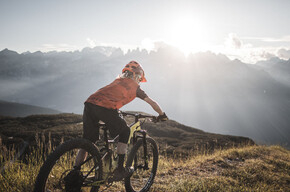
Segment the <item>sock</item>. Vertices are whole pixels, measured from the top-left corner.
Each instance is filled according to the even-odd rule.
[[[123,168],[124,161],[125,157],[125,154],[118,154],[118,168]]]

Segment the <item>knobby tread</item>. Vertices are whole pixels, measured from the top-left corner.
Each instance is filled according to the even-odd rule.
[[[157,145],[156,141],[152,138],[150,137],[146,137],[147,144],[148,143],[152,144],[152,145],[154,149],[153,154],[153,166],[150,178],[150,182],[149,180],[144,187],[139,191],[137,192],[145,192],[149,191],[149,190],[152,185],[157,171],[158,163],[158,158],[159,154]],[[139,139],[135,145],[133,147],[128,157],[126,164],[127,167],[131,166],[134,160],[134,157],[137,152],[139,148],[143,146],[143,139]],[[130,178],[125,178],[125,184],[126,192],[136,192],[131,185]]]

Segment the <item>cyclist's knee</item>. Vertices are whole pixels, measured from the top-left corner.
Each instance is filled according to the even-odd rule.
[[[127,143],[130,135],[130,128],[127,126],[123,126],[122,130],[121,130],[119,142],[126,143]]]

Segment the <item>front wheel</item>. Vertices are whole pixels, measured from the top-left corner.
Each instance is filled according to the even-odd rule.
[[[35,184],[34,192],[61,191],[80,191],[82,190],[95,192],[98,191],[99,186],[96,182],[101,181],[102,175],[102,164],[100,154],[97,147],[91,142],[85,139],[75,139],[64,143],[56,148],[54,152],[50,154],[45,162],[41,168],[37,177]],[[77,168],[74,165],[79,148],[85,150],[88,154],[87,158],[81,166]]]
[[[148,191],[153,183],[157,171],[158,161],[158,150],[156,142],[152,138],[148,137],[146,138],[147,156],[144,155],[145,147],[143,139],[139,139],[135,145],[133,147],[128,157],[126,165],[128,167],[133,166],[134,168],[134,172],[132,176],[128,178],[125,178],[125,187],[127,192],[144,192]]]

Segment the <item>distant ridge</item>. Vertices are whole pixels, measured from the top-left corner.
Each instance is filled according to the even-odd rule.
[[[40,114],[58,114],[62,112],[53,109],[36,106],[23,104],[20,103],[8,102],[0,100],[0,116],[5,116],[20,117],[24,117],[29,115]]]

